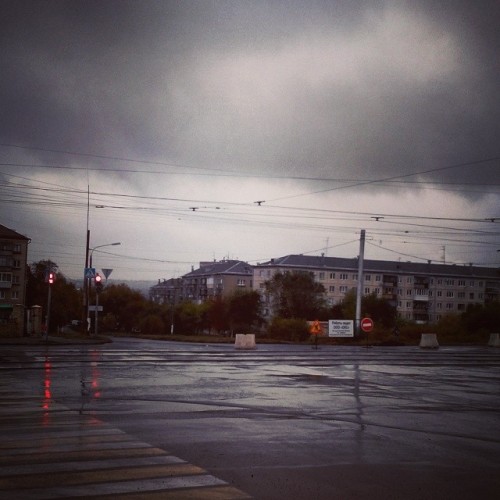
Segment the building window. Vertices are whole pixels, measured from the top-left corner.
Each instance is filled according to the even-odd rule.
[[[19,291],[12,291],[11,294],[12,299],[19,299]]]
[[[346,293],[348,288],[347,286],[343,285],[344,286],[340,286],[339,289],[341,293]]]
[[[358,281],[358,274],[353,274],[352,277],[352,279],[356,281],[357,279]]]
[[[438,285],[442,285],[442,279],[438,279],[437,282]]]
[[[461,299],[465,298],[465,292],[458,292],[457,295],[458,298],[463,298]]]
[[[376,295],[380,295],[380,287],[379,289],[378,287],[374,289],[374,292]]]
[[[407,308],[411,308],[412,304],[412,302],[408,301],[407,300],[406,305]]]
[[[381,282],[382,280],[381,281],[381,277],[380,275],[376,275],[375,277],[375,281],[377,282]]]
[[[453,304],[451,303],[446,303],[446,309],[450,310],[453,309]]]
[[[324,272],[320,272],[319,274],[319,278],[320,280],[324,280],[325,278],[325,274]]]
[[[411,284],[412,282],[412,277],[408,277],[407,276],[406,281],[407,284]]]
[[[371,281],[371,276],[370,274],[366,274],[364,279],[366,280],[364,281]]]
[[[329,292],[335,292],[335,286],[331,285],[329,287]]]
[[[479,299],[484,299],[484,294],[483,293],[479,293],[478,296]]]
[[[238,279],[237,282],[237,286],[240,287],[245,287],[246,285],[246,283],[244,279]]]
[[[464,311],[465,309],[465,304],[461,303],[460,302],[457,306],[457,309],[460,311]]]
[[[466,281],[464,280],[458,280],[458,286],[466,286]]]
[[[348,280],[348,274],[346,273],[341,273],[340,276],[340,280]]]
[[[407,290],[406,291],[406,295],[408,296],[412,296],[412,291],[413,290],[409,289]]]
[[[333,272],[331,273],[330,274],[330,279],[335,279],[335,273]]]
[[[365,287],[364,291],[365,295],[369,295],[370,293],[370,289],[369,287]]]
[[[472,300],[474,299],[474,293],[472,292],[470,293],[469,294],[469,299]]]
[[[4,299],[6,298],[5,291],[1,290],[0,291],[0,299]]]
[[[483,285],[483,281],[479,281],[478,284],[479,287],[482,287]]]
[[[438,309],[442,309],[442,302],[441,304],[440,302],[436,304],[436,308]]]
[[[454,296],[454,292],[452,291],[447,291],[446,293],[446,297],[451,298],[455,297]]]
[[[441,297],[442,296],[442,292],[443,291],[439,290],[437,292],[437,297]]]

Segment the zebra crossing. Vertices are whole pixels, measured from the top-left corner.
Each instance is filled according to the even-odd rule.
[[[249,496],[204,470],[173,455],[167,451],[137,440],[133,437],[93,416],[72,411],[62,407],[52,407],[50,412],[31,408],[34,402],[26,398],[27,411],[21,413],[22,402],[18,400],[11,406],[4,404],[0,405],[0,499],[31,500],[63,498],[123,499],[197,499],[222,500],[251,498]]]

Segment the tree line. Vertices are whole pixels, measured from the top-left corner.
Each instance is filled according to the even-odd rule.
[[[100,332],[139,332],[150,335],[167,335],[171,333],[187,335],[206,333],[222,334],[245,333],[255,333],[285,340],[304,340],[310,335],[306,320],[355,319],[356,290],[351,290],[346,294],[342,303],[331,306],[325,300],[325,290],[322,284],[316,282],[312,274],[307,272],[288,272],[276,274],[266,282],[263,292],[268,301],[264,304],[258,291],[237,291],[226,297],[216,297],[201,304],[185,301],[179,304],[156,304],[125,284],[112,284],[105,286],[99,297],[99,304],[103,306],[103,312],[99,314]],[[72,320],[82,319],[83,307],[83,296],[81,291],[59,271],[58,265],[50,261],[39,261],[28,267],[26,306],[40,305],[46,310],[48,285],[45,278],[47,270],[51,269],[57,275],[52,290],[50,331],[54,332],[57,328],[70,324]],[[444,318],[444,323],[457,325],[471,333],[480,329],[494,329],[500,320],[500,307],[497,301],[484,306],[476,305],[469,307],[463,314]],[[374,294],[362,297],[361,308],[362,316],[371,317],[379,329],[391,330],[397,325],[403,329],[406,323],[398,318],[395,306]],[[273,319],[267,324],[263,317],[263,306],[271,308]],[[93,286],[90,292],[90,302],[95,303]]]

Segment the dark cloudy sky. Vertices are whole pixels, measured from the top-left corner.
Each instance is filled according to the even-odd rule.
[[[84,261],[88,190],[91,247],[121,240],[122,246],[95,253],[99,266],[115,268],[113,278],[157,279],[184,273],[199,261],[231,257],[253,262],[292,253],[356,256],[360,229],[367,229],[369,258],[441,261],[498,265],[500,203],[499,76],[500,7],[496,1],[171,1],[0,1],[0,10],[0,167],[2,223],[32,238],[30,260],[52,258],[68,276],[79,277]]]

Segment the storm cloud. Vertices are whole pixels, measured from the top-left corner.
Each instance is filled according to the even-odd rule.
[[[110,185],[124,193],[189,197],[210,201],[235,201],[233,182],[246,183],[235,200],[280,200],[328,190],[346,190],[346,186],[366,184],[350,191],[360,196],[359,212],[374,204],[360,200],[369,182],[374,196],[387,199],[379,209],[391,209],[390,195],[397,189],[390,181],[426,181],[442,187],[454,183],[456,191],[444,210],[458,216],[457,199],[465,207],[482,199],[484,217],[497,217],[499,174],[499,11],[497,2],[311,1],[106,1],[2,1],[0,21],[1,66],[0,91],[0,157],[3,175],[16,174],[65,185],[74,184],[68,171],[37,170],[21,165],[34,164],[101,169],[98,186]],[[168,180],[137,175],[137,169],[176,174]],[[391,205],[401,211],[405,184],[400,183]],[[177,174],[194,174],[180,180]]]

